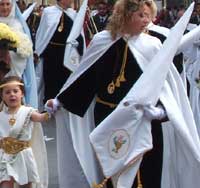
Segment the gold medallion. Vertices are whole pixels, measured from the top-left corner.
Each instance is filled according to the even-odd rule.
[[[108,85],[107,90],[109,94],[113,94],[115,90],[115,85],[113,81]]]
[[[60,33],[61,31],[62,33],[63,27],[61,24],[58,28],[58,30]]]
[[[16,120],[13,116],[12,118],[9,119],[9,125],[13,126],[15,124]]]
[[[60,24],[58,28],[58,32],[62,32],[64,28],[64,13],[63,11],[61,18]]]

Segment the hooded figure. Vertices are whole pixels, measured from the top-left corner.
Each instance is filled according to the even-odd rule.
[[[70,1],[66,0],[59,0],[54,6],[46,7],[43,11],[41,19],[36,35],[35,52],[41,61],[37,66],[37,70],[38,78],[40,89],[39,91],[40,95],[39,96],[42,103],[48,99],[55,97],[58,93],[69,76],[75,69],[71,69],[71,66],[66,66],[64,57],[66,52],[66,46],[67,40],[71,32],[74,20],[76,17],[76,11],[70,8]],[[76,68],[79,64],[79,60],[83,53],[84,49],[84,40],[83,33],[80,32],[73,42],[74,50],[74,58],[68,62],[67,61],[68,65],[74,65]],[[44,95],[41,89],[44,89]]]

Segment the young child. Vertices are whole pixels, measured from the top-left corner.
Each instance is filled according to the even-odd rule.
[[[0,87],[0,95],[3,102],[5,104],[4,107],[0,113],[0,188],[13,188],[15,183],[16,184],[22,187],[31,188],[31,185],[34,184],[39,185],[40,181],[38,169],[33,151],[30,144],[31,143],[33,127],[34,127],[34,122],[40,122],[47,121],[50,116],[48,113],[40,113],[36,110],[31,107],[25,106],[21,103],[24,96],[24,85],[22,81],[19,77],[13,76],[4,78],[1,82]],[[40,188],[43,186],[35,186]]]

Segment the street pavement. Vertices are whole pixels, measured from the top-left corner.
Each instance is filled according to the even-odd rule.
[[[48,122],[43,124],[44,138],[46,143],[47,149],[48,164],[49,172],[49,184],[48,188],[59,188],[58,183],[57,163],[56,148],[56,130],[55,121],[54,119],[49,121]]]

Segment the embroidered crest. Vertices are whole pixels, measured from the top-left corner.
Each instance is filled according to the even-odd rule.
[[[109,140],[109,152],[111,156],[112,157],[116,159],[118,159],[124,156],[127,152],[130,144],[130,140],[129,135],[126,130],[122,129],[118,129],[120,130],[116,130],[111,136]]]

